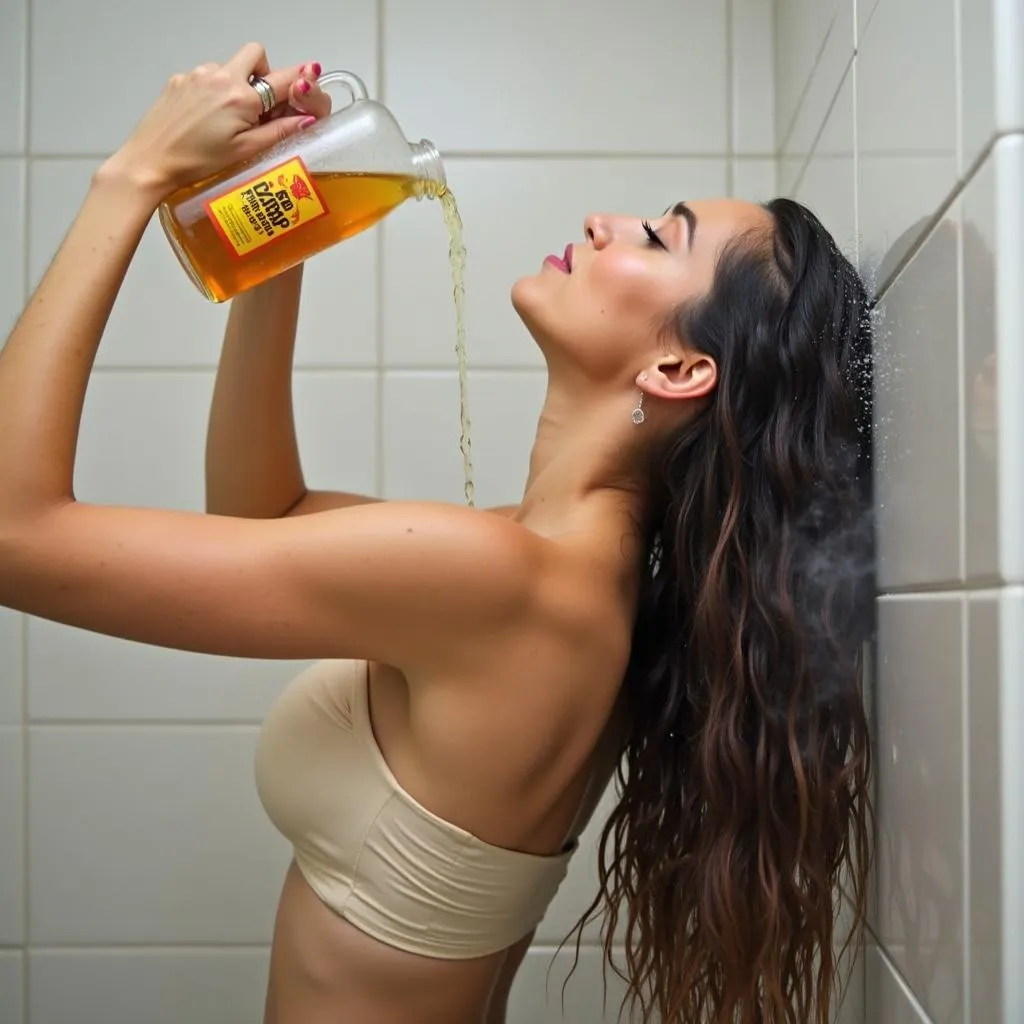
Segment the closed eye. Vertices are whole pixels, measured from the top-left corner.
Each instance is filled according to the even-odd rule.
[[[649,222],[644,219],[642,226],[649,239],[649,244],[667,251],[667,247],[657,234]]]

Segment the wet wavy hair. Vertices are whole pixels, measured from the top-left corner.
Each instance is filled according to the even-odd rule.
[[[874,629],[874,531],[871,510],[871,324],[869,299],[861,279],[814,214],[792,200],[766,203],[774,227],[734,239],[720,254],[711,294],[678,310],[667,328],[688,345],[715,358],[719,377],[714,396],[699,417],[670,436],[651,460],[638,614],[623,692],[630,728],[617,775],[619,800],[600,837],[599,893],[580,926],[603,906],[606,962],[627,981],[626,1001],[643,1021],[677,1024],[827,1024],[844,986],[841,965],[862,934],[871,845],[870,738],[862,691],[863,654]],[[845,900],[851,926],[843,942],[838,921]],[[613,948],[624,940],[624,965]]]

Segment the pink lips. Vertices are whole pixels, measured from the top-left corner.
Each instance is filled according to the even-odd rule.
[[[572,263],[572,253],[573,247],[571,244],[566,247],[563,258],[553,255],[546,257],[545,262],[550,264],[566,274],[571,273]]]

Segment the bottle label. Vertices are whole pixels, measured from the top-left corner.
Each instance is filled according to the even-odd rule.
[[[327,213],[328,208],[304,162],[297,157],[265,170],[259,175],[204,203],[204,209],[231,253],[238,257],[244,257]]]

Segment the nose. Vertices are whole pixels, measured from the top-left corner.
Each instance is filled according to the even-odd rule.
[[[602,214],[591,214],[585,219],[584,224],[585,235],[595,248],[600,249],[607,245],[613,238],[612,219]]]

